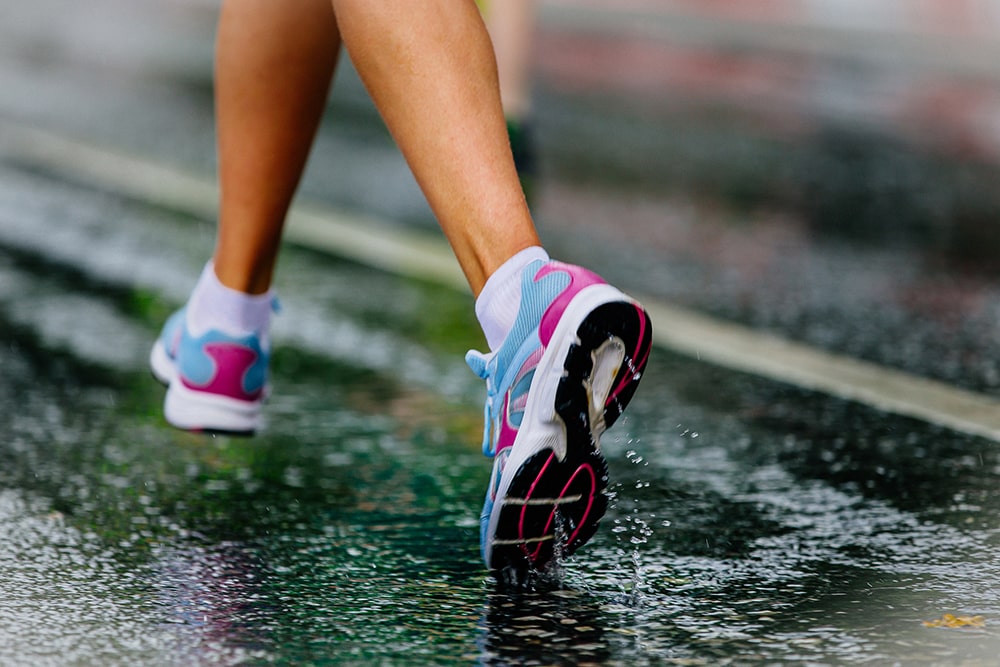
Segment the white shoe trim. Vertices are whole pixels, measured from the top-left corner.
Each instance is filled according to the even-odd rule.
[[[167,421],[174,426],[186,430],[201,430],[228,431],[240,433],[257,431],[260,427],[262,401],[245,401],[190,389],[177,380],[169,385],[164,405],[164,414]]]
[[[157,339],[150,353],[150,362],[151,370],[155,378],[163,384],[168,386],[176,379],[176,364],[169,356],[161,340]]]

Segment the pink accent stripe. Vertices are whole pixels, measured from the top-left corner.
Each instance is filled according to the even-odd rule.
[[[567,540],[567,544],[572,543],[577,537],[592,509],[594,500],[594,492],[596,488],[596,476],[590,464],[583,464],[577,468],[557,497],[561,498],[565,496],[579,474],[585,470],[590,477],[591,483],[591,490],[586,508],[579,520],[576,528]],[[526,495],[525,500],[530,499],[549,466],[555,458],[554,452],[545,463]],[[527,539],[524,526],[528,505],[526,504],[522,507],[519,525],[519,538],[523,540]],[[527,545],[522,543],[522,550],[532,563],[537,559],[543,546],[540,541],[533,553],[529,553]],[[558,507],[554,506],[546,523],[541,535],[547,534],[554,522],[554,518]]]
[[[245,392],[243,385],[243,380],[247,371],[257,360],[257,354],[246,347],[223,343],[205,344],[205,353],[215,362],[216,373],[210,382],[203,385],[197,385],[182,377],[182,383],[186,388],[245,401],[253,401],[258,399],[264,390],[260,389],[254,392]]]
[[[600,276],[583,268],[558,262],[550,262],[539,270],[534,279],[536,282],[552,272],[564,272],[569,275],[570,283],[552,302],[543,314],[539,328],[539,336],[543,346],[548,347],[559,321],[572,299],[583,289],[592,285],[607,284]]]
[[[647,348],[645,356],[637,363],[633,363],[633,368],[622,379],[616,388],[607,398],[605,405],[609,405],[624,389],[629,384],[634,381],[635,369],[643,369],[648,359],[650,350]],[[640,325],[640,330],[635,349],[630,358],[635,359],[639,352],[646,335],[646,319],[644,311],[640,306],[635,305],[639,317]]]
[[[536,487],[545,473],[550,464],[556,459],[554,451],[547,460],[526,494],[525,501],[531,498]],[[526,503],[522,508],[520,517],[518,534],[520,539],[525,539],[524,524],[528,507]],[[526,545],[521,544],[521,547],[526,557],[533,561],[537,554],[537,549],[534,557],[528,553]]]
[[[587,494],[589,499],[585,510],[579,520],[575,531],[571,534],[567,540],[567,545],[572,543],[575,540],[585,524],[593,505],[594,492],[596,489],[596,477],[590,464],[582,464],[574,473],[567,482],[557,498],[563,498],[581,471],[586,470],[590,477],[591,483],[591,493]],[[545,527],[542,532],[543,535],[547,534],[554,522],[555,514],[558,508],[554,506]],[[531,558],[533,562],[538,556],[542,547],[540,542]]]
[[[511,426],[507,417],[508,416],[510,395],[509,392],[504,396],[504,401],[503,410],[500,421],[500,432],[498,435],[496,447],[496,454],[508,447],[512,447],[516,438],[518,431]]]

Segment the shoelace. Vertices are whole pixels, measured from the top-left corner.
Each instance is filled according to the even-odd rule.
[[[499,395],[499,388],[494,379],[496,373],[495,354],[484,354],[471,349],[466,356],[466,362],[477,376],[486,381],[487,395],[484,405],[484,430],[482,448],[484,455],[488,457],[495,457],[496,451],[492,437],[493,433],[499,431],[499,425],[493,426],[497,416],[495,404]]]

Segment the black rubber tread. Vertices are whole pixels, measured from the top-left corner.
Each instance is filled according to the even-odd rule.
[[[578,533],[572,542],[558,545],[563,555],[567,556],[593,536],[599,521],[607,509],[607,497],[604,492],[608,482],[607,464],[603,456],[594,449],[584,450],[578,447],[571,449],[565,460],[558,461],[551,450],[545,449],[532,456],[517,472],[508,490],[507,498],[525,499],[530,491],[533,498],[558,498],[574,474],[584,466],[589,465],[594,474],[593,484],[589,474],[581,473],[566,492],[566,496],[580,495],[580,500],[559,505],[560,533],[565,537]],[[553,535],[555,525],[549,525],[555,505],[503,505],[497,527],[496,539],[502,541],[519,540],[523,512],[524,538],[531,539]],[[529,567],[541,568],[552,559],[556,546],[554,538],[537,543],[530,543],[524,546],[508,544],[494,545],[491,564],[494,569],[513,568],[520,571]]]

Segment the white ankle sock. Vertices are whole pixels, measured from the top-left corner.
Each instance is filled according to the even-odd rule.
[[[509,259],[490,276],[476,301],[475,310],[491,351],[497,350],[506,338],[516,319],[520,305],[522,272],[527,265],[535,260],[549,261],[549,257],[545,250],[539,246],[533,246],[520,251]]]
[[[214,329],[232,336],[242,336],[250,334],[257,334],[263,337],[267,336],[272,309],[273,291],[258,295],[252,295],[227,287],[220,282],[215,274],[213,265],[210,261],[205,267],[197,283],[188,302],[186,318],[190,333],[196,337]]]

